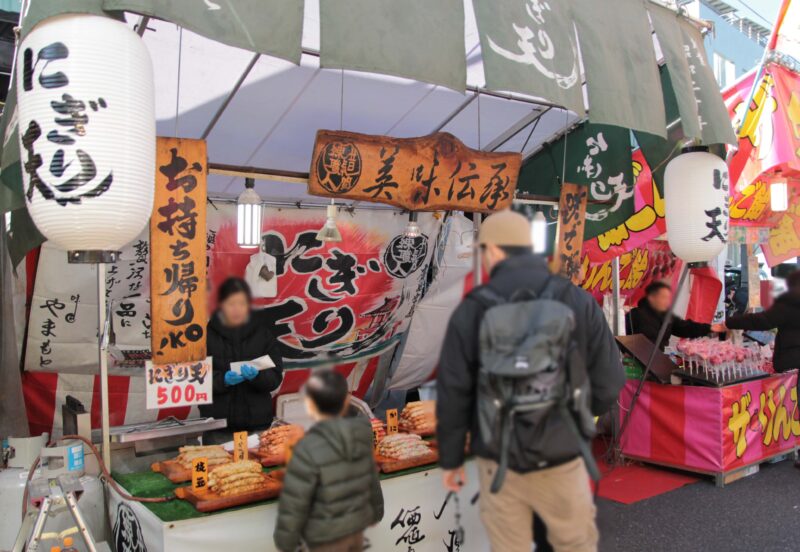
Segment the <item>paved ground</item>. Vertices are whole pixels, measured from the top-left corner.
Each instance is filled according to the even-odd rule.
[[[776,464],[762,465],[759,473],[718,490],[709,478],[653,498],[628,506],[600,499],[598,505],[598,522],[601,533],[600,552],[800,552],[800,471],[794,468],[790,459]]]

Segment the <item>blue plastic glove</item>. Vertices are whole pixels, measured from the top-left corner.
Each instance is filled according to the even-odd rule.
[[[227,386],[233,386],[241,383],[245,380],[241,375],[229,369],[224,375],[224,381]]]
[[[258,371],[255,367],[248,365],[243,365],[241,369],[241,375],[247,380],[252,380],[257,377]]]

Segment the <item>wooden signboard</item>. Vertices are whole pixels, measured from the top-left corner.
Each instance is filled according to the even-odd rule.
[[[470,149],[449,133],[437,133],[423,137],[403,139],[341,131],[319,130],[317,134],[309,173],[308,192],[313,195],[384,203],[414,211],[459,210],[485,213],[504,209],[510,206],[515,193],[521,162],[521,155],[517,153],[487,152]]]
[[[207,158],[205,141],[199,140],[158,137],[157,142],[157,165],[154,202],[150,225],[151,277],[151,309],[153,362],[159,364],[198,361],[206,358],[206,331],[207,315],[206,292],[206,188]]]
[[[247,461],[249,459],[248,448],[248,435],[247,431],[242,431],[233,433],[234,452],[233,457],[235,462]]]
[[[398,433],[399,425],[398,413],[397,409],[387,409],[386,412],[387,435],[392,435]]]
[[[196,458],[192,460],[192,489],[195,491],[204,492],[208,490],[208,465],[207,458],[203,457],[201,458]]]
[[[578,286],[582,280],[581,269],[581,259],[588,195],[587,187],[575,184],[566,183],[562,185],[559,206],[559,218],[557,248],[555,262],[555,271],[563,276],[568,278]]]

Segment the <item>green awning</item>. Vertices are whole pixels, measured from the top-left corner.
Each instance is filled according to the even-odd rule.
[[[21,0],[0,0],[0,11],[4,11],[8,12],[19,13],[21,9]]]

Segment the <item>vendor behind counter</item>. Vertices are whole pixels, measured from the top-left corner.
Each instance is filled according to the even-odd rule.
[[[266,320],[259,311],[252,310],[252,295],[248,284],[240,278],[228,278],[218,289],[218,307],[208,323],[207,336],[207,353],[213,360],[213,404],[199,406],[202,415],[217,418],[227,418],[227,429],[205,433],[204,444],[217,444],[232,440],[232,432],[240,431],[257,432],[269,427],[274,417],[271,393],[281,385],[283,368],[279,345]],[[231,370],[231,363],[253,360],[268,354],[276,367],[262,370],[247,364],[242,367],[240,373]]]
[[[794,271],[786,279],[788,291],[776,298],[772,306],[764,312],[736,315],[728,318],[724,324],[715,329],[722,331],[730,329],[763,331],[777,329],[777,334],[774,347],[773,365],[776,372],[784,372],[800,367],[800,271]]]
[[[627,335],[636,334],[642,334],[652,342],[656,342],[660,328],[672,302],[673,294],[671,287],[667,283],[656,281],[647,286],[644,297],[639,301],[638,306],[630,311],[626,318],[626,331]],[[663,352],[672,335],[683,338],[693,338],[707,336],[712,330],[711,325],[683,319],[672,314],[659,347]]]

